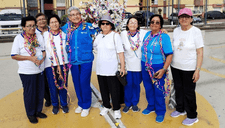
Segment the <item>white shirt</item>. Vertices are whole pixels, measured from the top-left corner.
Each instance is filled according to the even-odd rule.
[[[142,30],[141,28],[139,37],[140,39],[139,48],[135,51],[134,52],[131,48],[131,44],[128,39],[127,32],[126,30],[121,33],[121,37],[123,42],[124,49],[125,61],[126,65],[126,69],[129,71],[141,71],[141,58],[142,56],[141,52],[141,48],[143,44],[143,39],[145,35],[147,32],[146,30]],[[135,42],[133,43],[137,44],[137,34],[133,37],[130,38]]]
[[[119,53],[124,52],[124,51],[121,38],[119,34],[112,32],[111,33],[104,36],[103,34],[99,34],[96,38],[93,46],[95,51],[96,49],[97,53],[96,69],[96,73],[97,75],[110,76],[115,76],[115,74],[118,69],[118,63],[119,55],[117,60],[117,53]],[[114,42],[115,40],[115,44],[114,46]],[[116,34],[114,36],[114,33]],[[115,47],[116,44],[116,49]]]
[[[48,68],[46,67],[51,67],[51,62],[50,57],[53,57],[53,66],[57,66],[57,65],[53,51],[52,47],[50,43],[49,33],[47,30],[43,35],[44,39],[46,52],[45,67]],[[60,66],[61,65],[63,65],[62,55],[61,51],[61,47],[60,43],[61,41],[59,33],[58,35],[52,37],[54,38],[53,41],[55,45],[57,51],[56,52],[59,59]],[[66,39],[66,35],[63,31],[62,34],[62,36],[63,52],[65,60],[65,64],[69,63],[68,62],[68,58],[67,53],[65,49],[66,44],[65,43]]]
[[[43,62],[40,66],[36,66],[32,61],[28,60],[23,60],[25,61],[18,61],[18,67],[19,65],[18,73],[21,74],[37,74],[42,72],[44,68],[44,64]],[[11,54],[11,55],[15,55],[30,56],[29,52],[28,54],[29,49],[24,47],[24,43],[25,41],[22,35],[20,34],[15,37],[12,47]],[[39,42],[40,46],[41,47],[36,47],[36,55],[41,54],[44,49],[44,44],[43,37],[41,35],[37,34],[36,33],[37,37],[37,41]]]
[[[173,58],[171,64],[173,67],[179,69],[187,71],[192,71],[196,69],[197,59],[197,51],[195,51],[199,48],[204,47],[203,36],[202,38],[201,30],[194,26],[192,26],[189,30],[185,31],[182,30],[181,27],[176,28],[173,33],[173,52]]]

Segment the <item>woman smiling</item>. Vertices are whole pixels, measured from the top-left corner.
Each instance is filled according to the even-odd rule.
[[[68,70],[67,66],[68,62],[67,55],[65,48],[66,44],[65,43],[66,34],[60,29],[61,20],[60,19],[57,15],[53,15],[49,17],[48,22],[50,29],[49,31],[45,32],[43,36],[44,36],[46,51],[45,68],[48,81],[51,98],[51,100],[53,107],[52,114],[57,114],[59,110],[59,106],[58,95],[60,98],[60,103],[62,107],[63,111],[63,113],[68,113],[69,109],[67,105],[67,88]]]

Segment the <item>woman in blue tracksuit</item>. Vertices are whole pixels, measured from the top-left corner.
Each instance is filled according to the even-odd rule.
[[[81,18],[81,14],[80,10],[76,7],[70,7],[68,10],[69,21],[60,29],[67,34],[66,43],[66,48],[68,55],[69,65],[71,70],[74,86],[78,100],[78,106],[75,110],[75,113],[81,113],[81,117],[86,117],[89,113],[92,98],[91,97],[91,90],[90,83],[92,68],[92,62],[94,58],[94,56],[92,52],[92,35],[94,35],[96,31],[96,29],[94,29],[90,23],[85,23]]]

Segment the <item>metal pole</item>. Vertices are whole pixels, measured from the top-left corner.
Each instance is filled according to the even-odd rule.
[[[180,10],[180,0],[178,0],[178,14]],[[179,25],[179,20],[178,22],[178,27]]]
[[[72,0],[70,0],[70,4],[72,8]]]
[[[174,0],[172,0],[172,26],[173,24],[173,12],[174,4]]]
[[[145,14],[146,15],[147,15],[146,26],[148,29],[148,20],[149,16],[148,12],[149,4],[149,0],[147,0],[147,10]]]
[[[44,0],[41,0],[41,12],[44,13]]]
[[[168,18],[170,15],[170,0],[168,0]]]
[[[207,25],[207,0],[206,0],[205,7],[205,16],[204,14],[205,19],[205,23],[203,24]]]
[[[23,0],[23,13],[24,17],[26,17],[26,13],[25,6],[25,0]]]

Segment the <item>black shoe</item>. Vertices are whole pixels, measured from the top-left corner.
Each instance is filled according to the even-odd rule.
[[[43,118],[47,118],[47,115],[43,114],[45,113],[37,112],[36,115],[36,117]]]
[[[45,103],[45,107],[47,107],[51,106],[51,102],[47,101]]]
[[[63,111],[63,113],[68,113],[69,111],[69,109],[67,105],[62,107]]]
[[[28,116],[29,121],[34,124],[38,123],[38,121],[36,117],[34,116]]]
[[[52,112],[53,114],[57,114],[59,111],[59,107],[57,106],[53,106]]]

